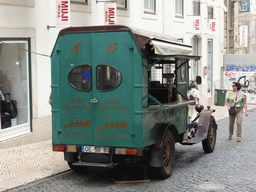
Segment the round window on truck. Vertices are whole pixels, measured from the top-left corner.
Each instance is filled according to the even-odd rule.
[[[98,65],[96,70],[97,78],[97,87],[98,91],[102,92],[106,91],[110,91],[117,88],[121,83],[122,81],[122,75],[120,71],[116,68],[112,66],[108,65]]]
[[[85,64],[76,67],[70,71],[68,76],[68,80],[71,86],[78,90],[87,92],[91,91],[92,87],[92,68],[89,64]]]

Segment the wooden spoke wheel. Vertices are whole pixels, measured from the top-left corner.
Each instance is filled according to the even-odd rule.
[[[175,142],[171,131],[169,130],[167,130],[164,137],[161,149],[162,154],[163,154],[161,158],[162,158],[162,166],[160,167],[155,168],[156,173],[158,178],[163,179],[165,179],[171,176],[174,162],[175,152]]]
[[[202,141],[203,148],[205,152],[205,153],[209,153],[213,152],[214,148],[215,148],[216,140],[216,135],[217,137],[216,132],[217,132],[216,128],[216,125],[215,118],[212,116],[211,116],[208,130],[208,134],[206,139]]]

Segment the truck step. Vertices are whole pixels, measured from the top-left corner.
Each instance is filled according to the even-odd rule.
[[[85,162],[80,162],[82,161],[74,163],[73,164],[73,165],[78,166],[83,166],[98,167],[113,168],[114,168],[115,164],[109,163],[108,164],[104,163],[99,163]]]

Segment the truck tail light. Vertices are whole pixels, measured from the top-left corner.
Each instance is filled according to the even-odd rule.
[[[61,146],[54,146],[54,151],[64,151],[65,149],[65,147]]]
[[[120,148],[116,148],[115,154],[116,152],[116,154],[129,155],[137,155],[137,149],[132,149]]]

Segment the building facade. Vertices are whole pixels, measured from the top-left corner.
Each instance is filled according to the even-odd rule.
[[[56,0],[0,0],[1,19],[0,28],[0,82],[1,97],[3,105],[10,99],[12,101],[12,107],[11,118],[5,111],[1,110],[0,148],[5,148],[34,142],[51,138],[51,107],[48,102],[51,89],[51,69],[50,56],[59,31],[63,28],[56,26],[57,9],[56,8]],[[191,62],[191,72],[190,79],[195,80],[196,76],[202,76],[202,83],[199,87],[201,98],[201,103],[214,105],[215,88],[220,88],[220,81],[221,67],[223,66],[224,42],[224,15],[227,10],[222,0],[117,0],[116,24],[172,36],[184,43],[193,45],[193,54],[201,56],[201,60]],[[94,0],[70,0],[70,26],[80,26],[101,25],[105,25],[105,14],[104,10],[105,2]],[[15,115],[15,107],[18,109]]]
[[[224,16],[225,22],[225,43],[226,54],[255,54],[256,48],[255,34],[256,32],[255,24],[256,18],[256,0],[225,0],[225,4],[227,8],[229,14]],[[229,33],[226,33],[228,29]]]

